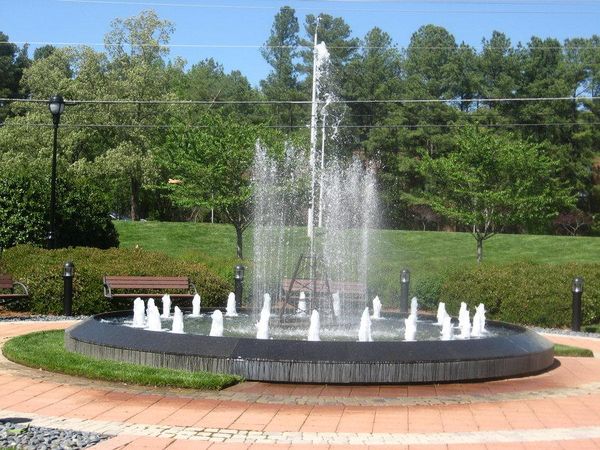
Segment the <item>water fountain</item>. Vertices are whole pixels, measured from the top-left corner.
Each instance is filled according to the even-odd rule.
[[[376,296],[373,300],[372,304],[373,306],[373,313],[372,318],[375,319],[380,319],[381,317],[381,312],[382,304],[378,296]]]
[[[196,293],[193,298],[192,301],[192,312],[190,316],[191,317],[200,317],[201,315],[200,310],[201,312],[201,299],[200,295]]]
[[[146,328],[146,322],[145,305],[142,299],[138,297],[134,301],[132,326],[136,328]]]
[[[161,316],[163,318],[168,318],[170,317],[171,299],[169,294],[165,294],[162,298],[162,304],[163,312]]]
[[[211,318],[212,319],[210,331],[209,336],[216,337],[222,337],[224,329],[223,320],[223,315],[221,311],[217,309],[212,313]]]
[[[370,232],[376,225],[378,206],[374,172],[364,162],[325,155],[328,132],[335,123],[335,99],[321,89],[327,66],[327,50],[315,39],[315,55],[309,153],[289,146],[284,157],[272,157],[258,143],[253,171],[254,201],[252,305],[237,311],[234,294],[228,295],[225,318],[219,309],[206,308],[206,317],[185,317],[186,334],[148,332],[163,329],[153,300],[147,301],[148,328],[144,330],[122,325],[131,319],[131,312],[100,314],[67,331],[65,342],[68,349],[94,356],[195,371],[203,370],[239,374],[249,380],[320,383],[415,383],[491,379],[535,373],[545,370],[553,364],[552,344],[538,335],[521,327],[497,322],[485,322],[484,308],[480,305],[473,334],[466,304],[462,306],[458,319],[461,340],[453,337],[453,321],[440,305],[438,317],[418,313],[418,301],[413,297],[410,316],[376,309],[380,319],[371,322],[367,305]],[[309,281],[297,298],[282,295],[283,279],[289,279],[291,285],[303,277]],[[192,312],[192,316],[200,316],[199,298]],[[365,287],[351,293],[339,286]],[[317,149],[319,133],[322,145]]]
[[[179,307],[175,305],[174,310],[174,312],[171,332],[180,334],[184,333],[184,324],[183,313]]]
[[[226,312],[225,316],[228,317],[235,317],[238,315],[237,312],[236,307],[235,294],[232,292],[230,292],[227,301]]]

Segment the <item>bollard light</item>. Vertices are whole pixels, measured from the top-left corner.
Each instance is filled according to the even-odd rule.
[[[49,109],[52,115],[54,128],[53,141],[53,147],[51,171],[51,187],[50,210],[50,227],[47,239],[47,244],[50,249],[56,248],[56,197],[57,159],[58,137],[58,129],[61,115],[64,111],[65,107],[65,103],[63,97],[59,95],[55,95],[50,98],[48,104]]]
[[[235,273],[234,278],[237,280],[242,280],[244,279],[244,275],[245,267],[242,265],[237,265],[235,268]]]
[[[571,329],[574,331],[580,331],[581,327],[582,316],[582,312],[581,301],[583,292],[584,282],[583,278],[579,277],[573,278],[572,287],[572,320]]]
[[[241,308],[242,302],[243,288],[243,284],[245,267],[242,265],[236,265],[234,272],[235,292],[236,308]]]
[[[407,269],[403,269],[400,276],[400,282],[401,286],[400,295],[400,313],[404,314],[408,314],[408,301],[409,293],[410,275],[410,271]]]
[[[63,271],[64,290],[63,299],[63,307],[65,316],[71,316],[72,314],[73,287],[74,268],[73,262],[69,261],[64,264]]]

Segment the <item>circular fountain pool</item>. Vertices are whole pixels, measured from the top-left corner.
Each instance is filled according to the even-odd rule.
[[[178,334],[137,329],[126,325],[131,319],[131,312],[106,313],[98,315],[67,330],[65,341],[68,349],[94,357],[124,361],[159,367],[238,374],[249,380],[306,383],[422,383],[493,379],[520,376],[540,372],[553,365],[553,345],[541,336],[524,328],[506,323],[488,321],[484,337],[463,340],[439,341],[439,328],[431,317],[419,316],[417,340],[412,342],[402,341],[402,317],[394,314],[385,314],[383,319],[372,321],[373,342],[356,342],[358,329],[356,324],[322,325],[320,342],[305,341],[308,322],[302,320],[271,327],[269,331],[273,339],[263,340],[255,339],[254,319],[247,314],[225,319],[225,333],[223,337],[207,337],[211,319],[205,312],[205,319],[192,321],[185,318],[186,332],[196,330],[199,334]]]

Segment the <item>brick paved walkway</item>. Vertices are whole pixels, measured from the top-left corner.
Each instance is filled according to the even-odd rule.
[[[27,417],[36,425],[107,433],[114,437],[98,445],[95,449],[245,449],[339,449],[343,448],[446,449],[522,449],[575,449],[600,448],[600,358],[560,358],[556,368],[538,376],[480,383],[408,386],[347,386],[275,384],[247,382],[220,392],[149,388],[85,380],[21,367],[2,358],[0,362],[0,417]],[[65,322],[0,323],[0,342],[12,336],[36,330],[62,328],[72,324]],[[589,348],[600,354],[600,340],[549,335],[553,341]]]

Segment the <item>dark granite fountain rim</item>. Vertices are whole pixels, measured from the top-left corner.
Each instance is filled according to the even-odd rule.
[[[487,321],[490,327],[503,327],[513,330],[514,334],[475,339],[444,341],[416,341],[412,342],[396,341],[359,342],[351,341],[322,341],[316,342],[293,340],[261,340],[245,337],[216,337],[188,334],[176,334],[168,332],[157,332],[116,325],[101,320],[131,315],[130,310],[99,314],[69,329],[69,338],[80,342],[117,349],[185,356],[198,356],[208,358],[217,358],[306,362],[349,363],[449,363],[459,361],[470,361],[520,358],[552,352],[552,344],[536,333],[520,326],[503,322]]]

